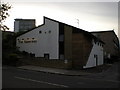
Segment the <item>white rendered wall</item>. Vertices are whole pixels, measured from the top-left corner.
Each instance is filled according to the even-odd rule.
[[[93,46],[90,54],[87,62],[86,66],[85,66],[82,68],[87,68],[96,66],[96,58],[93,56],[96,55],[98,56],[98,61],[97,65],[102,65],[103,63],[103,47],[99,45],[98,46],[98,41],[95,45],[95,43],[93,43]],[[100,42],[99,41],[99,43],[100,43]]]
[[[59,47],[58,49],[59,45],[58,47],[59,43],[58,39],[59,33],[59,29],[58,31],[59,27],[59,23],[55,22],[45,18],[45,25],[39,27],[31,31],[27,32],[27,33],[22,35],[17,38],[17,39],[28,38],[34,38],[38,41],[35,43],[19,43],[17,40],[17,46],[21,48],[18,49],[21,51],[25,51],[30,53],[34,53],[35,55],[35,57],[44,57],[45,52],[46,53],[49,53],[50,57],[50,59],[58,59],[59,57],[58,53],[59,51]],[[42,33],[39,33],[40,30]],[[48,32],[51,31],[51,33]]]

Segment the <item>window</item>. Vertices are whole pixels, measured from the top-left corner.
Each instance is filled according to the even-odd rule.
[[[64,35],[60,35],[59,37],[59,41],[62,41],[60,42],[64,41]]]
[[[39,31],[39,34],[43,33],[41,32],[43,31]]]
[[[45,56],[44,57],[45,59],[49,59],[49,54],[47,53],[43,55]]]
[[[98,41],[98,45],[99,47],[99,43]]]
[[[98,55],[94,54],[95,61],[96,63],[96,67],[98,64]]]
[[[94,53],[94,58],[96,58],[96,55]]]
[[[33,37],[32,39],[34,39]]]
[[[27,40],[29,39],[28,37]]]
[[[64,60],[64,55],[61,54],[60,57],[61,60]]]
[[[49,32],[50,33],[51,33],[50,29]]]
[[[46,35],[46,32],[45,33]]]

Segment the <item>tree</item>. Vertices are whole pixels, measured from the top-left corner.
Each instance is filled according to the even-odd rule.
[[[7,3],[4,3],[0,5],[0,29],[4,31],[9,30],[9,28],[5,25],[2,23],[5,22],[6,18],[10,16],[8,12],[11,8],[11,5]]]

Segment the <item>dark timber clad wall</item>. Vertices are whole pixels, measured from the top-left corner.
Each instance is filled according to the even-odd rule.
[[[65,40],[64,45],[65,49],[64,47],[65,52],[64,50],[65,59],[70,60],[72,60],[72,27],[70,27],[66,25],[64,25],[64,42]]]
[[[73,63],[73,67],[77,67],[76,66],[77,63],[77,66],[83,64],[81,62],[83,59],[83,40],[80,39],[84,37],[83,36],[81,33],[81,35],[77,33],[76,33],[72,35],[72,55]]]
[[[86,66],[87,61],[91,51],[92,47],[91,37],[90,39],[88,36],[84,35],[84,33],[82,32],[80,33],[73,33],[72,38],[72,53],[73,67],[76,68],[82,68],[85,64]]]
[[[85,61],[84,61],[83,65],[86,65],[88,59],[91,52],[93,46],[92,42],[92,38],[87,35],[84,35],[85,40],[84,49],[84,57]]]
[[[73,30],[74,30],[73,27],[72,27],[65,25],[64,26],[64,51],[65,59],[70,60],[72,60],[72,67],[75,68],[79,68],[79,69],[86,65],[88,58],[92,49],[92,41],[91,37],[88,37],[90,36],[84,33],[87,33],[83,31],[81,32],[74,33]]]

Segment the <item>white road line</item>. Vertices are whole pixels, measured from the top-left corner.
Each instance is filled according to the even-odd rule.
[[[47,84],[57,86],[68,88],[68,86],[59,84],[51,83],[48,82],[35,80],[27,78],[19,77],[15,76],[15,78],[25,80],[36,82]]]

